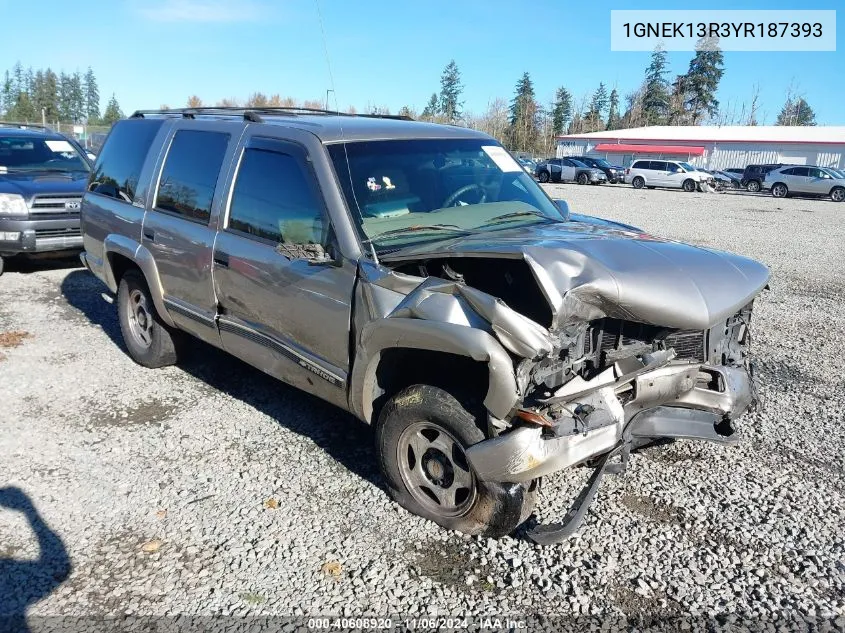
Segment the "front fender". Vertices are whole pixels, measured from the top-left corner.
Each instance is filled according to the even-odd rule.
[[[489,372],[489,387],[483,403],[491,415],[504,420],[519,402],[518,389],[511,358],[499,342],[487,332],[467,326],[409,318],[392,317],[379,319],[369,322],[362,331],[351,378],[350,406],[355,413],[364,420],[371,421],[377,370],[383,350],[394,348],[406,348],[444,352],[469,357],[476,361],[487,363]]]
[[[163,299],[164,294],[156,263],[151,252],[144,246],[136,241],[121,235],[111,234],[104,239],[103,271],[104,281],[111,291],[116,293],[118,288],[118,281],[115,276],[112,264],[112,255],[116,254],[127,258],[138,266],[144,275],[153,302],[160,317],[168,326],[176,327],[165,306]]]

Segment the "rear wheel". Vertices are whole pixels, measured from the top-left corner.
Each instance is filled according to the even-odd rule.
[[[775,183],[772,187],[771,191],[773,196],[777,198],[785,198],[788,193],[788,189],[786,185],[782,183]]]
[[[755,180],[752,180],[747,183],[747,190],[750,192],[759,192],[761,189],[761,185],[759,181]]]
[[[632,181],[633,188],[640,189],[645,185],[645,182],[643,178],[639,176],[637,176]]]
[[[379,417],[376,430],[376,446],[380,463],[392,496],[403,507],[446,528],[468,533],[499,537],[511,532],[531,513],[537,492],[532,485],[480,482],[467,462],[465,448],[486,439],[475,418],[454,396],[444,390],[426,385],[416,385],[407,388],[388,401]]]
[[[538,178],[541,183],[548,183],[550,179],[550,176],[548,171],[543,170],[543,171],[539,171]]]
[[[685,192],[694,192],[696,188],[696,183],[691,179],[686,179],[683,183],[682,187]]]
[[[583,173],[578,174],[577,179],[577,183],[580,185],[584,185],[588,184],[589,180],[589,178],[587,174],[582,172]]]
[[[837,202],[841,202],[845,201],[845,188],[841,187],[836,187],[831,191],[830,196],[833,201]],[[0,275],[2,272],[2,267],[0,264]]]
[[[168,327],[161,320],[152,301],[145,279],[140,271],[130,270],[125,273],[120,281],[117,298],[119,322],[123,339],[131,358],[140,365],[150,368],[157,368],[175,364],[178,358],[177,348],[180,336],[179,332]]]

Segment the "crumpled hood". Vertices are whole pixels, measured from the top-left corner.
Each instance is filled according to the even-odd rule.
[[[41,171],[25,172],[17,172],[0,174],[0,193],[10,193],[22,195],[28,204],[35,195],[64,194],[80,196],[84,193],[89,173],[85,172],[58,173]]]
[[[461,257],[524,258],[552,309],[554,328],[572,320],[593,320],[605,316],[681,329],[704,330],[734,314],[753,299],[765,286],[769,277],[769,269],[755,260],[724,252],[685,244],[634,232],[604,226],[567,222],[485,232],[417,246],[410,246],[382,257],[386,262],[425,258]]]

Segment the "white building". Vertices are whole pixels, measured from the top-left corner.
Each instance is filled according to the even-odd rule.
[[[660,158],[686,161],[706,169],[744,168],[747,164],[770,163],[808,164],[845,169],[845,126],[652,126],[648,127],[559,136],[557,140],[557,157],[584,155],[607,159],[610,163],[627,167],[637,158]]]

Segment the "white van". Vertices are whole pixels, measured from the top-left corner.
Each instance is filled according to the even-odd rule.
[[[688,163],[662,160],[636,160],[630,168],[626,169],[625,182],[638,189],[644,187],[653,188],[657,187],[678,188],[691,192],[699,188],[699,183],[708,181],[711,177],[708,173],[698,170]]]

